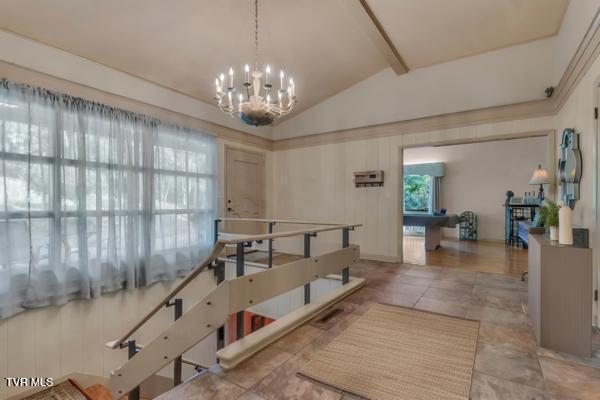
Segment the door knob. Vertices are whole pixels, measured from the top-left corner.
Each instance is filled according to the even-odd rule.
[[[230,207],[228,207],[227,210],[231,212],[232,211],[234,210]]]

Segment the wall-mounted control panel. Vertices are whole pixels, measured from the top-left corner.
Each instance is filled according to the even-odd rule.
[[[384,180],[384,170],[379,170],[377,171],[366,171],[354,172],[354,181],[355,187],[370,187],[383,186]]]

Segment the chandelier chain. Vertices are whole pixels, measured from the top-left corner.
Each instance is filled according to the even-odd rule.
[[[259,26],[258,17],[258,0],[255,0],[255,48],[256,56],[258,56],[259,47],[258,40],[258,30]]]

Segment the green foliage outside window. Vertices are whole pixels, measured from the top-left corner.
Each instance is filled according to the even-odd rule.
[[[426,175],[406,175],[404,178],[404,207],[406,211],[428,211],[430,184],[430,176]]]

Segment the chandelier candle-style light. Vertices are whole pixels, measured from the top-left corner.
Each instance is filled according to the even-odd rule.
[[[246,124],[257,126],[270,125],[274,120],[292,112],[296,103],[294,79],[286,77],[284,70],[279,71],[279,79],[275,78],[279,85],[277,90],[274,85],[270,65],[266,65],[263,72],[259,67],[259,63],[255,62],[252,72],[248,63],[244,67],[243,74],[238,74],[238,79],[232,66],[229,69],[227,78],[223,73],[215,80],[216,90],[216,98],[218,106],[222,112],[234,117],[238,117]],[[255,46],[256,56],[258,59],[258,0],[255,0]],[[241,81],[239,88],[235,85]]]

